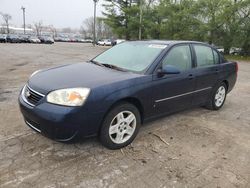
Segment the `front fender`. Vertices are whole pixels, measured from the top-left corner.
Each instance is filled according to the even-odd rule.
[[[153,105],[152,104],[152,89],[151,91],[152,76],[148,76],[142,81],[144,82],[137,83],[137,85],[135,81],[131,87],[131,85],[127,87],[117,90],[104,97],[101,104],[104,109],[104,111],[108,111],[114,104],[120,101],[128,99],[134,99],[138,101],[146,114],[150,110]]]

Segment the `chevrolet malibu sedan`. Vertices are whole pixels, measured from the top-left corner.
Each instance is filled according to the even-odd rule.
[[[205,106],[212,110],[218,110],[223,106],[227,94],[231,91],[235,84],[237,76],[238,67],[237,63],[228,61],[213,47],[200,42],[186,41],[133,41],[122,43],[104,52],[88,62],[62,66],[34,72],[26,84],[22,89],[19,98],[20,109],[27,125],[36,131],[46,136],[59,141],[68,141],[74,139],[77,135],[81,137],[98,136],[103,145],[111,149],[118,149],[131,143],[137,135],[140,127],[144,122],[195,106]]]

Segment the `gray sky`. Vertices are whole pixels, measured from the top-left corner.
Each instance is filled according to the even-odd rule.
[[[45,25],[49,25],[51,24],[58,28],[69,27],[75,28],[79,28],[82,23],[82,21],[86,18],[93,16],[93,11],[94,7],[93,4],[93,0],[0,0],[0,12],[9,14],[13,17],[10,23],[15,25],[21,27],[23,23],[21,6],[24,6],[26,9],[26,24],[32,24],[41,20],[42,20]],[[104,8],[100,5],[105,1],[103,0],[99,0],[97,7],[97,16],[102,16],[101,12]],[[0,19],[0,24],[4,22],[1,17]]]

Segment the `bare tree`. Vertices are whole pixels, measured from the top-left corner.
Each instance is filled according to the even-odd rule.
[[[7,29],[7,33],[9,34],[10,33],[9,26],[9,22],[12,18],[11,15],[3,13],[0,13],[5,23],[5,25]]]
[[[111,38],[113,36],[111,28],[105,23],[103,18],[98,17],[97,20],[97,35],[98,37],[103,39],[104,38]]]
[[[34,23],[34,25],[36,32],[37,36],[40,36],[43,28],[43,24],[42,21],[38,21],[40,22]]]
[[[88,38],[92,38],[93,36],[93,34],[94,30],[93,32],[94,24],[94,18],[92,17],[88,18],[86,18],[83,22],[82,27],[81,25],[81,30],[84,30],[86,34],[87,39]]]
[[[51,32],[53,36],[53,37],[57,37],[57,30],[53,25],[49,25],[48,27]]]
[[[5,34],[5,29],[3,24],[1,25],[2,27],[0,29],[0,33],[3,34]]]
[[[69,27],[65,27],[67,28],[62,28],[62,32],[65,33],[72,33],[72,29]]]
[[[106,38],[110,38],[112,35],[111,28],[107,25],[105,23],[103,19],[103,18],[98,17],[97,20],[96,25],[96,29],[97,39]],[[81,32],[85,37],[86,38],[91,38],[93,37],[94,19],[95,18],[91,17],[84,20],[80,30]]]
[[[84,36],[84,38],[88,38],[87,33],[87,32],[83,26],[81,26],[80,29],[80,34]]]
[[[32,25],[30,24],[26,24],[26,26],[28,29],[32,29]]]

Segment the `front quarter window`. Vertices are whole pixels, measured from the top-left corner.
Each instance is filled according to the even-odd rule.
[[[220,58],[218,53],[214,50],[213,51],[215,64],[219,64],[220,62]]]
[[[129,71],[138,72],[144,72],[164,49],[168,46],[167,45],[157,44],[152,44],[144,42],[124,42],[108,50],[96,57],[93,61],[103,64],[115,65],[115,66]]]

